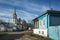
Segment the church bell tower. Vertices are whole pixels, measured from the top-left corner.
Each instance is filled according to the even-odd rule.
[[[13,18],[12,22],[13,20],[13,24],[17,25],[17,17],[16,12],[16,8],[14,8]]]

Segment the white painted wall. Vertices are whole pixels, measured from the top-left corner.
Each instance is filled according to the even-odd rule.
[[[33,33],[36,34],[47,37],[47,29],[33,29]]]
[[[41,35],[47,37],[47,29],[42,29],[38,30],[40,31],[39,35]]]
[[[39,34],[39,29],[33,29],[33,33],[35,34]]]
[[[0,31],[5,31],[7,29],[4,27],[0,27]]]

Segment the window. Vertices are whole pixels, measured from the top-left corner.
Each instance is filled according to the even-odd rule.
[[[40,35],[40,30],[39,33]]]
[[[43,20],[43,25],[45,25],[45,20]]]
[[[40,22],[40,26],[42,26],[41,21]]]
[[[42,31],[42,34],[44,34],[44,31]]]
[[[50,16],[50,26],[55,26],[60,25],[60,16]]]

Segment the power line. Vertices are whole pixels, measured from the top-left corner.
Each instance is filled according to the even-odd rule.
[[[50,10],[53,10],[52,5],[52,0],[49,0],[49,6]]]

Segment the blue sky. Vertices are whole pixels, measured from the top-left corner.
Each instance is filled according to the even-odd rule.
[[[49,9],[50,9],[49,4],[50,1],[51,1],[51,7],[55,10],[60,10],[60,0],[6,0],[0,0],[0,19],[2,19],[9,22],[12,21],[12,16],[14,12],[14,7],[16,7],[16,13],[18,17],[18,18],[25,19],[27,21],[29,21],[40,15],[41,13]]]

